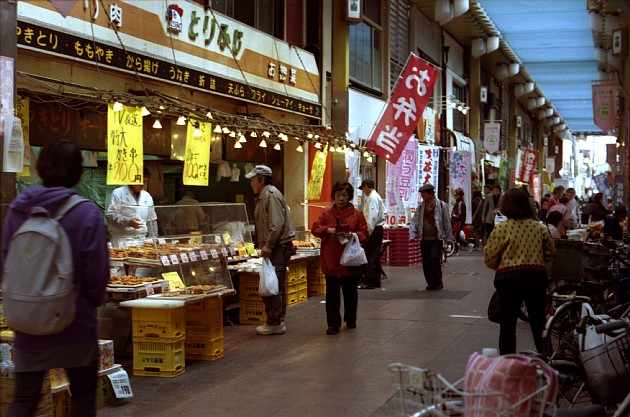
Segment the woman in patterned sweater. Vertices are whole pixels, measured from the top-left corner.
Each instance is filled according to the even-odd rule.
[[[546,263],[552,260],[554,249],[552,240],[546,228],[533,218],[527,195],[522,189],[515,188],[508,191],[504,196],[500,210],[508,219],[495,227],[484,250],[484,261],[487,266],[496,271],[494,285],[498,292],[501,318],[500,327],[499,347],[501,355],[516,352],[516,330],[517,314],[524,300],[527,308],[534,342],[537,350],[542,351],[542,336],[545,320],[545,298],[548,279],[546,269]]]

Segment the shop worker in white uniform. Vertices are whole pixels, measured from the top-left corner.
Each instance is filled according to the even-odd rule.
[[[110,199],[106,212],[111,243],[115,247],[120,247],[121,243],[128,239],[141,239],[149,237],[157,237],[158,233],[157,220],[157,216],[154,207],[154,203],[151,195],[144,189],[149,179],[149,171],[145,169],[143,175],[143,184],[131,185],[125,185],[115,189],[112,193]]]
[[[382,199],[375,189],[374,181],[369,179],[364,179],[359,187],[365,195],[365,201],[363,205],[363,212],[366,219],[370,235],[364,247],[368,263],[363,275],[363,282],[359,284],[358,288],[365,289],[381,288],[381,271],[380,252],[384,234],[383,226],[385,223],[385,206]]]

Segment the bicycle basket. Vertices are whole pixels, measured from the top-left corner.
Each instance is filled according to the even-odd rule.
[[[580,346],[580,356],[589,389],[602,405],[612,405],[622,401],[630,389],[630,338],[626,335],[625,330],[620,334],[615,335],[599,334],[595,332],[595,324],[587,326],[583,335],[578,335]]]

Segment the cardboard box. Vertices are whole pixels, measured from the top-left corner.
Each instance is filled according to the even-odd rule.
[[[98,339],[99,351],[99,371],[106,370],[114,366],[114,345],[113,340],[108,340]]]

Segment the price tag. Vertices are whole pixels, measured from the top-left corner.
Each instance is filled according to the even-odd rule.
[[[229,255],[227,250],[224,246],[223,248],[222,246],[221,251],[224,256],[224,257],[228,257],[228,255]]]
[[[111,382],[112,387],[115,394],[117,398],[129,398],[133,397],[133,395],[128,375],[125,370],[122,369],[107,375]]]
[[[247,253],[251,256],[257,256],[257,252],[253,244],[251,243],[246,243],[245,246]]]
[[[173,265],[177,265],[179,264],[179,260],[178,259],[177,254],[171,254],[169,258],[170,258],[170,260]]]
[[[218,254],[216,250],[215,249],[211,249],[210,252],[213,259],[217,259],[218,258]]]
[[[167,281],[163,281],[162,280],[161,285],[162,292],[168,292],[169,290],[169,282]]]
[[[150,283],[146,283],[144,284],[147,294],[147,296],[152,295],[156,294],[155,293],[153,285]]]
[[[238,253],[240,257],[245,257],[249,254],[248,253],[245,247],[239,247],[238,249]]]
[[[222,232],[222,237],[225,244],[228,245],[231,243],[231,239],[230,235],[227,231],[223,233]]]
[[[237,252],[234,247],[230,247],[229,251],[231,255],[236,255],[237,253]]]
[[[194,252],[190,252],[189,255],[191,262],[197,262],[197,254]]]
[[[204,260],[208,260],[208,258],[207,254],[205,250],[201,250],[200,253],[201,259]]]
[[[162,238],[158,238],[158,243],[161,244],[166,244],[166,239]]]
[[[163,254],[160,258],[163,265],[165,266],[169,266],[170,264],[170,262],[168,256],[164,255]]]
[[[182,263],[189,263],[189,259],[187,254],[185,253],[181,253],[180,256]]]
[[[162,277],[168,281],[169,286],[170,290],[175,290],[185,288],[185,286],[182,280],[177,271],[171,271],[173,272],[168,272],[162,273]]]

